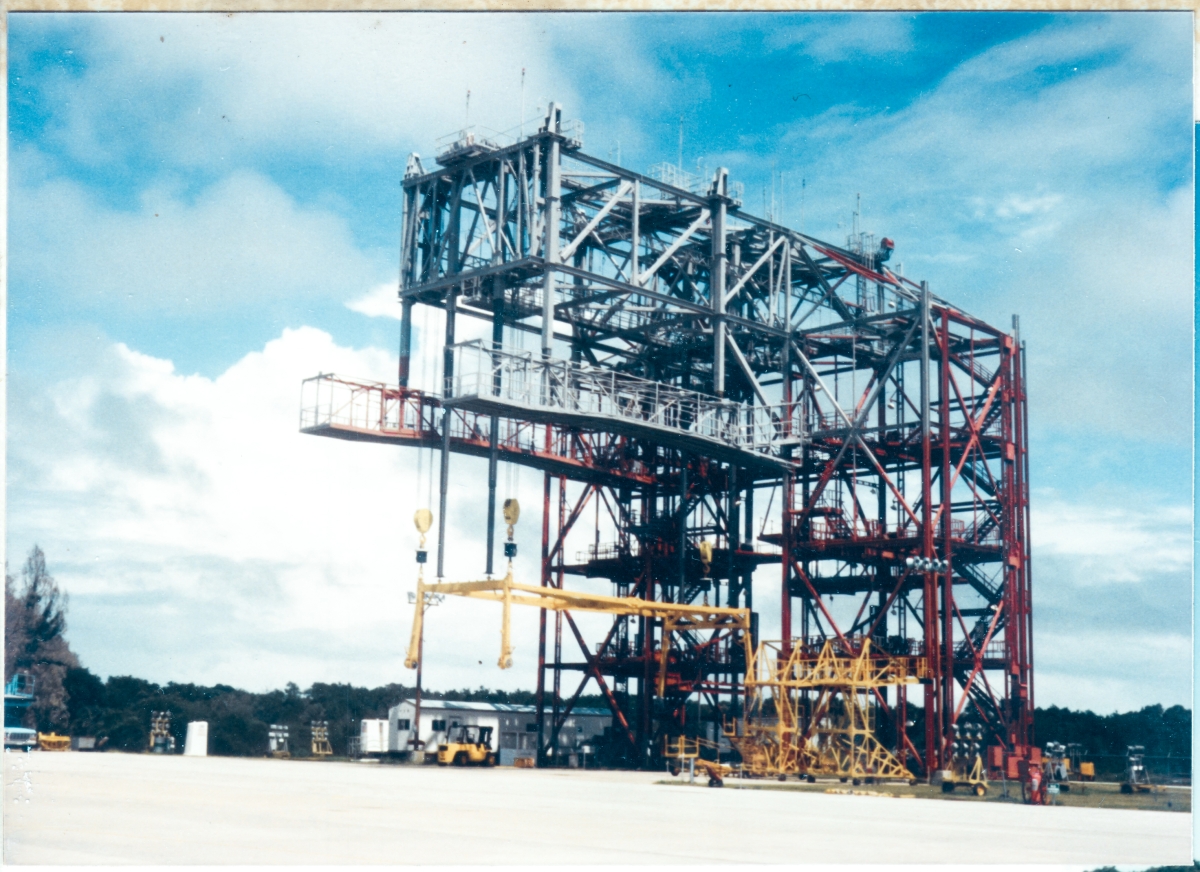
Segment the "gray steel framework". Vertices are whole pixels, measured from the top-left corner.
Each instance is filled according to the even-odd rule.
[[[747,213],[723,168],[703,185],[681,185],[678,171],[641,174],[584,153],[580,137],[552,104],[539,131],[507,145],[462,131],[427,170],[414,155],[404,181],[400,298],[403,310],[399,388],[367,385],[321,376],[307,390],[328,386],[326,404],[307,401],[301,429],[323,435],[442,446],[438,573],[442,575],[446,490],[453,451],[487,454],[490,461],[487,572],[492,572],[496,465],[501,458],[546,470],[541,583],[561,586],[570,575],[610,579],[620,594],[687,602],[711,595],[719,605],[753,605],[752,573],[763,563],[779,563],[784,647],[834,638],[848,653],[869,636],[880,650],[923,652],[935,676],[923,691],[924,729],[909,731],[906,688],[876,699],[898,753],[928,773],[949,757],[955,721],[967,711],[986,724],[991,741],[1014,748],[1031,743],[1033,690],[1023,347],[1016,333],[991,327],[887,268],[892,243],[857,235],[840,247]],[[659,733],[689,730],[688,700],[698,694],[709,703],[700,716],[717,720],[739,710],[742,664],[731,639],[673,639],[676,683],[664,699],[655,699],[648,678],[660,635],[652,622],[619,619],[597,649],[588,648],[569,614],[556,617],[551,655],[547,615],[542,615],[538,693],[554,693],[548,740],[588,681],[595,681],[612,705],[632,763],[646,763]],[[413,307],[419,303],[446,311],[443,392],[436,396],[408,387]],[[593,548],[569,562],[566,538],[593,499],[598,527]],[[348,426],[338,392],[376,398],[380,416]],[[492,343],[455,344],[459,314],[492,322]],[[506,330],[540,338],[533,353],[504,345]],[[574,668],[585,676],[572,698],[561,693],[562,672]],[[561,650],[565,619],[583,654],[571,662]],[[770,491],[766,513],[752,510],[760,492]],[[712,561],[701,561],[701,541],[716,545]],[[600,545],[601,515],[615,541]],[[770,531],[755,526],[775,511]]]

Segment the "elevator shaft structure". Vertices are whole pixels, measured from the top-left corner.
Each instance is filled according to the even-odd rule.
[[[1033,690],[1024,352],[1017,333],[992,327],[886,267],[893,243],[859,234],[838,246],[744,212],[740,191],[723,168],[702,181],[665,164],[644,175],[584,153],[581,132],[552,104],[537,132],[511,141],[463,130],[437,155],[434,169],[411,155],[403,186],[400,298],[402,309],[398,386],[323,375],[305,381],[300,429],[321,436],[442,449],[437,577],[443,576],[447,482],[455,453],[489,460],[487,575],[492,576],[497,463],[522,464],[544,472],[540,586],[562,590],[607,580],[615,597],[755,610],[755,592],[778,599],[782,659],[797,645],[818,651],[831,639],[843,656],[920,657],[925,665],[921,684],[887,686],[873,696],[871,716],[896,757],[926,776],[949,760],[954,723],[967,714],[985,725],[990,743],[1014,748],[1032,743]],[[624,724],[622,760],[648,766],[668,735],[692,734],[744,714],[745,644],[733,634],[667,633],[653,615],[616,614],[604,639],[589,645],[568,609],[541,610],[538,650],[539,758],[544,764],[575,701],[593,680]],[[446,312],[441,385],[410,386],[413,310],[418,304]],[[457,342],[456,325],[463,315],[491,323],[491,341]],[[578,656],[563,650],[564,627],[577,642]],[[571,694],[562,685],[572,671],[582,678]],[[670,662],[668,678],[658,681],[659,662]],[[588,541],[572,558],[568,542]],[[749,631],[758,647],[757,612]]]

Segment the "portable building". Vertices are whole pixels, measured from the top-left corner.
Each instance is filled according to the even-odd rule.
[[[492,728],[492,746],[499,751],[501,765],[510,765],[515,757],[532,757],[536,755],[537,735],[536,707],[529,705],[422,699],[418,737],[416,731],[416,705],[414,699],[407,699],[389,709],[388,748],[395,753],[413,750],[414,739],[419,739],[427,750],[433,750],[456,726],[475,725]],[[611,713],[605,709],[576,708],[564,722],[558,737],[557,753],[564,756],[578,753],[581,747],[602,736],[611,723]],[[547,730],[551,719],[547,709]]]

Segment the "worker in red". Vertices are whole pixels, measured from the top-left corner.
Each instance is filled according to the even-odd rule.
[[[889,260],[894,250],[894,243],[892,239],[885,237],[881,241],[879,250],[875,255],[875,261],[880,264]]]
[[[1041,765],[1029,764],[1022,761],[1022,767],[1025,771],[1022,781],[1022,787],[1027,803],[1038,805],[1046,805],[1047,797],[1047,779]]]

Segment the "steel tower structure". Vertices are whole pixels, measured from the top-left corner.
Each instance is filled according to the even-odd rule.
[[[452,138],[428,170],[412,155],[404,181],[400,291],[403,315],[398,386],[321,375],[305,382],[301,430],[322,436],[441,448],[437,575],[442,578],[447,488],[454,452],[490,459],[486,572],[492,574],[497,463],[519,463],[544,472],[540,585],[563,589],[607,579],[617,597],[755,608],[755,569],[760,597],[778,597],[783,659],[799,644],[857,658],[868,638],[880,656],[921,655],[929,664],[920,694],[924,728],[914,729],[907,685],[877,691],[872,704],[898,757],[927,775],[951,758],[954,724],[965,713],[986,725],[991,743],[1018,750],[1032,741],[1033,692],[1024,352],[1017,334],[984,323],[886,267],[892,244],[859,234],[840,247],[747,213],[724,168],[701,181],[668,164],[642,175],[582,151],[582,125],[566,123],[553,103],[536,133],[507,142],[466,130]],[[540,760],[552,754],[558,731],[587,683],[594,681],[614,712],[614,731],[630,765],[647,765],[664,734],[692,733],[741,711],[746,656],[736,633],[663,633],[660,619],[618,614],[604,638],[589,644],[568,610],[541,613],[537,680]],[[444,385],[439,395],[409,386],[411,331],[416,304],[445,310]],[[456,320],[465,315],[492,323],[492,341],[456,343]],[[583,529],[593,515],[588,547],[570,556],[567,537]],[[671,664],[665,687],[654,677],[662,659]],[[514,347],[520,334],[536,337],[534,351]],[[562,679],[574,671],[582,678],[569,694]]]

